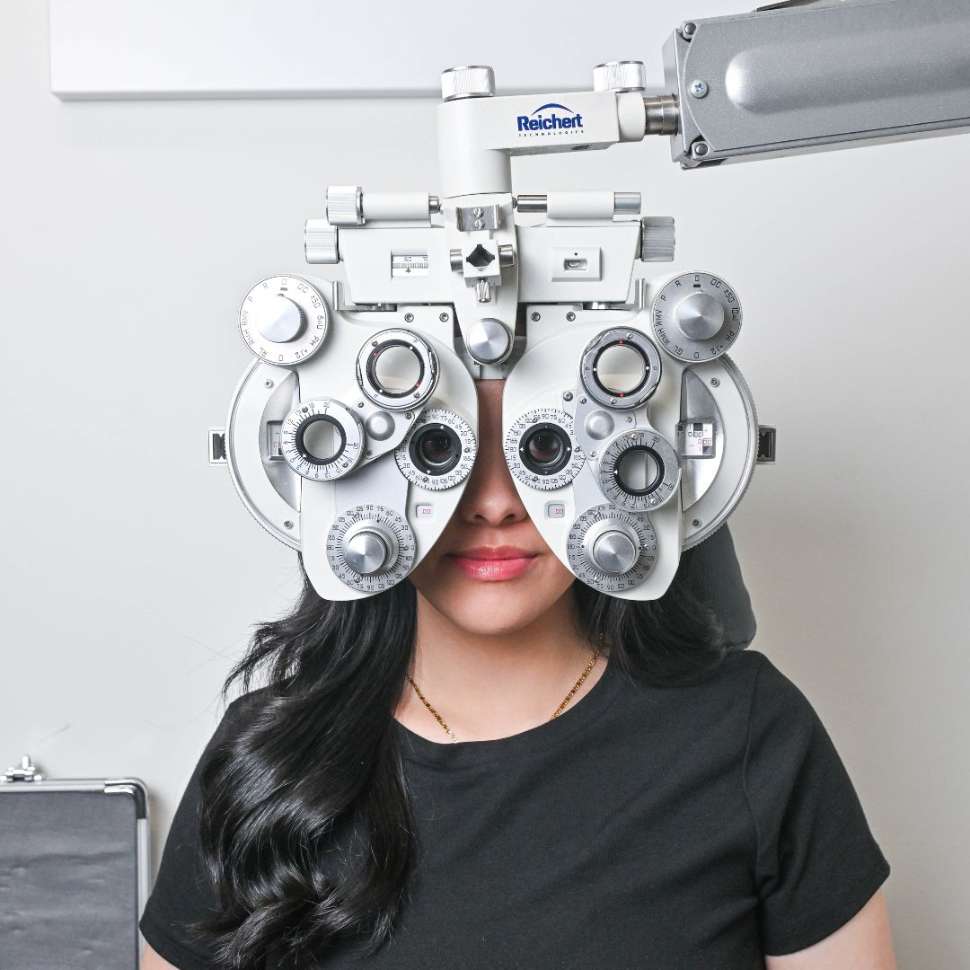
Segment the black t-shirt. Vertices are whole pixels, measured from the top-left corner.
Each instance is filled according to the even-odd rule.
[[[882,884],[890,872],[831,739],[806,698],[763,654],[750,650],[730,654],[716,671],[693,685],[658,689],[635,684],[611,659],[591,689],[557,718],[503,739],[451,743],[430,741],[396,721],[418,827],[419,863],[408,901],[392,940],[368,962],[334,954],[323,966],[339,968],[364,965],[395,970],[534,970],[763,970],[764,955],[794,952],[819,941],[848,921]],[[196,832],[198,767],[179,806],[141,926],[148,943],[179,970],[209,970],[216,964],[188,941],[181,925],[213,905],[199,866]],[[214,739],[245,714],[247,696],[231,704]]]

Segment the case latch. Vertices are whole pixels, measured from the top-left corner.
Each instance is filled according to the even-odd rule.
[[[11,766],[2,777],[0,775],[0,783],[27,782],[42,781],[43,777],[32,762],[29,755],[23,755],[19,766]]]

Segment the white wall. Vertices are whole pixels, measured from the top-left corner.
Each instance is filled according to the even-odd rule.
[[[48,93],[46,11],[36,0],[7,0],[0,11],[0,341],[4,435],[0,495],[2,631],[0,735],[4,765],[28,750],[55,776],[136,774],[150,784],[159,838],[218,714],[217,688],[255,622],[285,609],[298,588],[295,555],[260,531],[238,501],[225,470],[206,465],[205,429],[222,422],[235,381],[250,358],[235,328],[236,307],[249,284],[270,273],[301,270],[303,218],[319,214],[328,182],[386,189],[436,189],[433,102],[252,102],[60,103]],[[970,391],[966,377],[970,135],[683,173],[669,162],[666,141],[517,163],[519,191],[582,186],[642,191],[646,211],[678,217],[679,267],[711,269],[736,285],[745,305],[745,331],[734,355],[753,388],[762,420],[780,427],[778,465],[760,469],[732,524],[760,622],[757,643],[806,691],[835,739],[894,871],[887,886],[902,967],[970,966],[970,943],[963,929],[970,893],[962,868],[968,853],[967,690],[970,684],[967,488]],[[677,16],[643,44],[651,57]]]

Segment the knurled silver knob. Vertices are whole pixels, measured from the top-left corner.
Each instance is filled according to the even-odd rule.
[[[356,226],[364,224],[362,190],[360,186],[329,186],[327,190],[326,205],[326,214],[327,220],[331,226]]]
[[[646,86],[646,75],[644,63],[640,61],[627,60],[629,61],[614,61],[596,65],[593,70],[593,89],[598,92],[607,91],[621,92],[640,91],[644,90]]]
[[[675,257],[676,242],[675,231],[675,221],[673,217],[663,217],[655,216],[641,218],[641,238],[640,257],[641,261],[672,261]]]
[[[490,66],[472,65],[451,68],[442,72],[441,77],[442,100],[447,101],[476,97],[489,97],[495,95],[495,79],[493,70]]]
[[[338,230],[323,219],[312,219],[305,222],[304,245],[306,263],[311,264],[334,264],[339,262],[338,235]]]

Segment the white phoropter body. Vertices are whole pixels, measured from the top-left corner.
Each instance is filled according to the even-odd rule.
[[[751,394],[728,353],[741,332],[743,307],[733,286],[708,271],[656,272],[656,263],[674,260],[674,220],[641,214],[638,192],[594,191],[524,195],[513,192],[510,156],[599,148],[657,133],[671,136],[673,156],[686,168],[868,139],[911,137],[970,124],[968,59],[970,14],[957,0],[930,0],[919,14],[896,2],[823,3],[682,24],[665,49],[670,94],[647,95],[639,62],[614,62],[594,69],[594,90],[557,95],[496,97],[491,69],[470,66],[443,72],[439,125],[442,194],[374,194],[352,185],[328,189],[326,218],[306,223],[306,256],[315,273],[272,277],[257,284],[243,302],[239,327],[256,360],[233,395],[227,428],[212,435],[213,457],[226,460],[243,502],[272,535],[300,550],[311,582],[324,598],[343,600],[373,595],[402,581],[432,546],[454,512],[476,457],[477,405],[474,379],[504,379],[503,443],[506,460],[526,509],[555,555],[583,582],[614,597],[657,599],[673,581],[682,552],[719,528],[742,498],[757,462],[774,458],[774,429],[759,428]],[[930,54],[923,16],[942,29],[951,60],[916,78],[905,92],[886,39],[910,39],[901,63],[917,65]],[[813,49],[788,76],[772,49],[791,55]],[[846,90],[846,73],[855,70],[864,89]],[[858,46],[858,60],[845,59],[846,44]],[[891,95],[872,85],[882,77]]]

